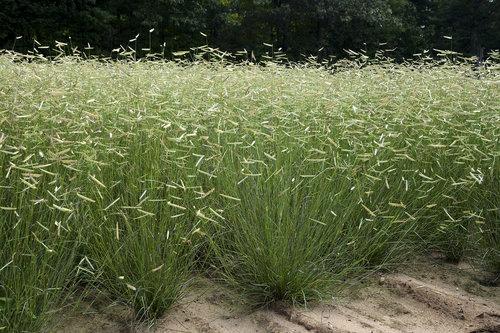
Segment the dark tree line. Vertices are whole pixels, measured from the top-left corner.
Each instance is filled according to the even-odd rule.
[[[57,41],[66,43],[81,50],[90,45],[94,54],[109,55],[112,49],[133,44],[138,51],[151,47],[151,52],[182,50],[207,43],[222,50],[235,51],[246,49],[260,55],[270,49],[262,43],[273,45],[273,49],[280,49],[293,59],[302,55],[317,54],[344,56],[344,49],[364,50],[370,54],[381,48],[394,49],[393,55],[399,58],[435,48],[457,51],[469,55],[479,55],[492,49],[500,49],[500,0],[42,0],[38,1],[22,0],[0,0],[0,49],[14,49],[21,52],[28,52],[38,45],[54,45]],[[138,34],[137,41],[130,42]]]

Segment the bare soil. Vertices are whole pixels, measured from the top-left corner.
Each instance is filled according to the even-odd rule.
[[[349,294],[316,304],[310,304],[307,309],[279,302],[265,309],[252,310],[232,291],[211,281],[201,281],[185,299],[183,303],[169,311],[151,327],[131,325],[131,311],[123,305],[115,304],[100,300],[82,306],[78,314],[61,314],[55,331],[59,333],[66,332],[85,333],[138,332],[157,333],[178,332],[219,333],[250,332],[254,333],[317,332],[367,332],[408,332],[473,333],[500,332],[500,286],[485,282],[495,280],[483,273],[474,270],[467,264],[456,265],[444,262],[441,258],[427,258],[398,273],[378,273]]]

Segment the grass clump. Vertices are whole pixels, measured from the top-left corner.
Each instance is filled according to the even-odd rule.
[[[0,56],[0,259],[0,327],[8,331],[35,331],[44,329],[43,323],[77,286],[88,285],[132,306],[138,320],[154,320],[181,298],[192,277],[209,269],[213,278],[223,279],[262,305],[281,299],[302,303],[320,299],[354,279],[376,269],[392,267],[405,258],[429,250],[439,250],[455,261],[471,256],[491,271],[499,273],[499,123],[498,68],[494,56],[486,63],[487,69],[474,74],[467,63],[427,63],[423,61],[399,66],[391,62],[358,60],[326,68],[310,64],[230,64],[223,62],[103,62],[61,58],[57,61],[18,62],[15,54]]]

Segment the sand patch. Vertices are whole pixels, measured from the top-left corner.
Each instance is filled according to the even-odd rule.
[[[174,332],[223,333],[247,332],[258,333],[352,332],[381,333],[411,332],[470,333],[500,332],[500,287],[483,283],[484,275],[465,264],[454,265],[437,258],[427,258],[397,273],[378,273],[348,295],[325,302],[310,305],[308,309],[293,307],[286,303],[278,302],[265,309],[253,310],[233,291],[207,280],[202,280],[180,304],[169,311],[151,327],[132,325],[130,311],[121,304],[106,304],[102,301],[87,304],[78,314],[62,315],[57,332],[73,332],[84,333],[137,332],[160,333]]]

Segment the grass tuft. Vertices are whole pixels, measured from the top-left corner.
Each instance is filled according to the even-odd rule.
[[[0,56],[0,329],[6,332],[45,330],[51,316],[77,288],[94,288],[133,307],[136,320],[155,320],[180,299],[198,273],[228,282],[259,305],[285,300],[303,304],[335,293],[351,281],[379,269],[389,269],[409,257],[438,249],[454,262],[469,258],[496,274],[500,273],[499,180],[500,110],[498,53],[492,54],[484,67],[473,71],[466,59],[461,62],[418,60],[400,65],[380,59],[356,59],[325,67],[311,61],[292,65],[280,57],[280,62],[252,63],[231,63],[218,51],[202,48],[185,53],[192,61],[133,61],[135,53],[120,55],[126,60],[111,61],[59,56],[53,62],[6,52]]]

